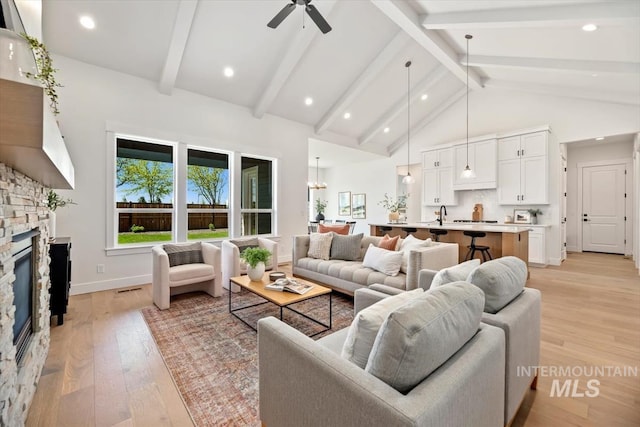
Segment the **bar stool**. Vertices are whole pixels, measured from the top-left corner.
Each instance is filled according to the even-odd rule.
[[[405,238],[409,236],[411,234],[417,232],[417,228],[409,227],[403,227],[402,230],[403,231],[406,233]]]
[[[489,246],[480,245],[476,245],[475,240],[477,238],[481,238],[486,236],[486,232],[474,231],[464,231],[463,234],[471,237],[471,244],[468,246],[469,250],[465,258],[465,261],[473,259],[476,251],[480,251],[482,255],[483,261],[487,261],[487,256],[489,260],[493,259],[491,255],[489,250]]]
[[[429,231],[433,236],[434,241],[438,242],[439,241],[439,237],[444,235],[448,234],[448,231],[447,230],[439,229],[429,229]]]

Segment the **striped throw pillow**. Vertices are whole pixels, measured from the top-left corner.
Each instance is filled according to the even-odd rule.
[[[163,249],[168,255],[170,267],[186,264],[203,263],[202,250],[201,242],[191,244],[185,245],[164,244]]]

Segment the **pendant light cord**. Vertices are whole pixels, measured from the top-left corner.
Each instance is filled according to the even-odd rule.
[[[405,65],[407,69],[407,88],[408,86],[407,95],[407,102],[408,106],[407,108],[408,112],[407,117],[407,175],[410,175],[409,167],[410,159],[410,103],[411,105],[410,98],[410,71],[411,61],[408,61]]]
[[[468,156],[469,152],[468,148],[469,144],[469,41],[471,37],[470,35],[466,35],[467,47],[466,75],[466,138],[467,142],[466,159],[466,164],[467,168],[469,167]]]

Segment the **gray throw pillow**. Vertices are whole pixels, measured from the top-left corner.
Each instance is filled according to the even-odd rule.
[[[167,244],[163,245],[163,250],[167,253],[170,267],[186,264],[203,263],[202,250],[201,242],[184,245]]]
[[[360,249],[363,233],[355,235],[342,235],[334,233],[331,244],[330,259],[334,259],[350,261],[358,260],[360,253]]]
[[[238,247],[240,255],[242,255],[244,251],[248,248],[255,248],[259,247],[259,245],[258,238],[248,238],[250,239],[230,240],[228,241]]]
[[[523,290],[526,283],[528,273],[527,264],[519,258],[512,256],[507,256],[500,258],[485,262],[471,272],[467,279],[468,282],[472,283],[482,289],[485,295],[485,312],[495,314],[517,297]]]
[[[375,376],[402,393],[407,393],[421,382],[459,350],[468,341],[475,335],[479,327],[484,303],[484,294],[480,289],[466,282],[455,282],[431,290],[411,299],[388,315],[377,335],[366,366],[365,371]]]
[[[437,287],[449,283],[459,281],[465,281],[471,272],[480,265],[480,259],[473,259],[451,267],[445,268],[439,271],[434,277],[431,284],[431,288]]]

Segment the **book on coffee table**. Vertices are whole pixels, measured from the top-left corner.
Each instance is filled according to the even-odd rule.
[[[280,291],[285,291],[295,293],[302,295],[304,294],[313,288],[313,285],[305,283],[301,283],[289,278],[285,278],[283,279],[279,279],[272,283],[265,286],[266,289]]]

